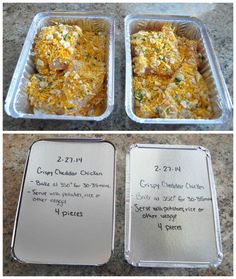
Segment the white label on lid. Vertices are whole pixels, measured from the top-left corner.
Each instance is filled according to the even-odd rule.
[[[134,265],[148,265],[152,266],[170,264],[203,264],[215,263],[218,257],[215,225],[211,187],[214,183],[210,173],[212,167],[208,165],[210,161],[207,152],[203,149],[194,147],[159,146],[155,148],[150,145],[141,145],[141,147],[135,147],[131,149],[129,157],[129,172],[127,175],[129,183],[127,191],[127,216],[126,214],[127,230],[126,257],[129,262]]]
[[[14,255],[24,262],[70,264],[97,265],[107,262],[111,255],[113,236],[114,202],[114,158],[115,154],[114,147],[108,142],[39,141],[32,146],[26,171],[16,230],[14,246]]]

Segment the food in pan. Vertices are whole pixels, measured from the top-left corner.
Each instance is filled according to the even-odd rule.
[[[76,45],[79,37],[82,36],[82,31],[80,27],[75,25],[66,25],[60,24],[53,26],[43,27],[40,31],[36,36],[34,43],[35,63],[37,71],[42,75],[47,74],[60,72],[62,70],[66,70],[73,59],[74,54]]]
[[[34,43],[33,54],[37,73],[32,75],[27,90],[29,101],[35,112],[39,112],[47,114],[73,115],[94,116],[102,115],[106,107],[106,79],[107,67],[106,63],[107,49],[107,35],[102,32],[83,31],[79,26],[73,25],[55,24],[55,25],[42,28],[36,36]]]
[[[190,118],[194,119],[201,118],[209,119],[213,117],[213,108],[210,99],[210,93],[205,80],[199,71],[201,67],[204,58],[198,50],[198,41],[192,40],[175,35],[175,28],[169,23],[163,25],[160,31],[141,31],[131,35],[132,62],[133,64],[133,79],[132,84],[135,103],[134,104],[135,113],[138,117],[145,118]]]

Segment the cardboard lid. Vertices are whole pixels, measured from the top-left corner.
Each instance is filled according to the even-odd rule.
[[[43,140],[33,143],[30,149],[25,169],[16,217],[12,243],[12,254],[14,258],[22,262],[31,263],[85,265],[100,265],[106,263],[110,258],[114,240],[115,163],[115,148],[110,142],[99,140],[59,140]]]
[[[128,262],[135,266],[166,267],[203,267],[219,265],[222,259],[222,252],[218,211],[214,180],[209,151],[203,147],[182,145],[170,145],[139,144],[131,146],[127,155],[126,178],[126,210],[125,255]]]

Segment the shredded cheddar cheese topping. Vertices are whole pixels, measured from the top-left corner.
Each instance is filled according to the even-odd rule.
[[[213,108],[211,103],[209,90],[205,81],[199,70],[203,57],[198,51],[198,42],[181,37],[176,36],[175,31],[171,24],[165,24],[160,31],[140,31],[131,36],[131,44],[133,68],[133,80],[132,82],[135,102],[134,105],[135,113],[138,117],[147,118],[190,118],[194,119],[201,118],[209,119],[213,117]]]
[[[43,27],[35,38],[33,54],[35,59],[35,65],[38,73],[32,75],[27,90],[29,101],[35,112],[39,111],[44,113],[51,114],[73,115],[94,116],[100,115],[104,112],[106,105],[106,84],[105,84],[107,69],[106,63],[107,51],[107,35],[102,32],[92,32],[82,31],[80,27],[76,25],[69,25],[57,24],[54,26]]]

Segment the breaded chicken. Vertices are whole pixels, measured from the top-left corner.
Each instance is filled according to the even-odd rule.
[[[177,36],[170,24],[164,24],[161,31],[139,31],[138,33],[131,35],[131,47],[133,59],[133,77],[134,111],[137,116],[143,118],[204,118],[209,119],[214,116],[214,110],[210,98],[210,93],[205,80],[198,70],[202,67],[203,56],[199,52],[198,41],[192,40],[182,37]]]
[[[43,27],[37,35],[35,39],[34,44],[35,64],[38,72],[44,75],[53,74],[67,69],[69,64],[73,59],[75,51],[75,47],[77,43],[78,39],[82,34],[82,30],[79,26],[73,25],[72,26],[68,25],[59,24],[54,26]]]

